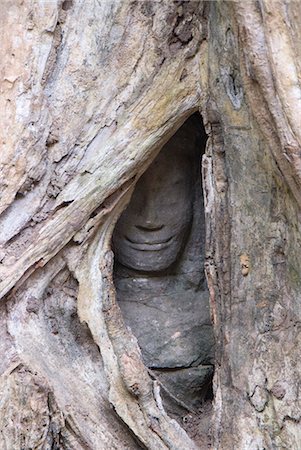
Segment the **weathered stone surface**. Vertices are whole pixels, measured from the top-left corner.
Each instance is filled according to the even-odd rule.
[[[206,138],[199,115],[192,115],[164,146],[158,156],[138,182],[129,204],[117,223],[113,235],[113,246],[115,254],[115,284],[118,302],[126,324],[138,340],[144,362],[149,369],[184,369],[173,375],[163,377],[166,388],[174,392],[178,389],[180,397],[185,397],[185,388],[188,403],[201,403],[212,377],[212,368],[204,369],[206,376],[190,372],[184,368],[214,364],[214,340],[209,308],[209,297],[200,262],[204,254],[204,248],[201,233],[204,220],[202,195],[200,189],[200,152],[204,147]],[[193,258],[189,258],[189,248],[194,248]],[[196,395],[204,391],[198,400]]]
[[[132,331],[137,338],[142,351],[143,359],[146,365],[151,368],[172,368],[196,366],[200,364],[213,364],[214,352],[214,340],[210,317],[208,298],[208,293],[190,286],[183,280],[173,277],[153,279],[140,277],[130,278],[116,278],[116,287],[118,295],[119,305],[123,314],[126,324],[130,326]]]
[[[168,391],[185,405],[195,410],[201,407],[205,399],[212,380],[213,372],[213,365],[200,365],[196,367],[191,367],[186,369],[166,371],[163,370],[154,372],[162,384],[168,387]],[[163,389],[162,394],[167,397],[167,401],[171,402],[172,400],[165,394]]]
[[[135,271],[162,274],[178,261],[186,245],[191,228],[193,217],[193,206],[196,201],[196,187],[199,177],[200,151],[205,145],[205,137],[201,122],[200,116],[195,114],[186,121],[164,146],[159,154],[139,180],[137,184],[129,204],[117,222],[113,235],[113,246],[115,254],[115,258],[118,263]]]

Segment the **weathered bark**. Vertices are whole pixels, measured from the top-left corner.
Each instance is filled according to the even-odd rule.
[[[141,360],[138,344],[124,324],[116,302],[112,276],[111,235],[116,221],[127,204],[136,181],[167,140],[192,112],[201,111],[209,139],[203,165],[206,206],[207,248],[206,270],[216,337],[216,370],[214,392],[214,449],[297,448],[300,441],[301,404],[299,395],[300,353],[300,196],[300,100],[301,22],[297,2],[146,2],[81,0],[13,2],[6,0],[2,10],[3,56],[1,113],[4,150],[1,154],[1,364],[0,448],[110,448],[193,449],[196,445],[176,421],[169,418],[162,407],[158,385],[150,377]]]
[[[295,38],[300,35],[301,25],[296,2],[267,2],[225,3],[212,7],[209,58],[212,73],[209,90],[212,95],[212,115],[207,118],[213,123],[212,132],[213,136],[205,163],[205,178],[207,186],[208,262],[208,280],[211,287],[217,335],[215,411],[215,440],[217,448],[298,448],[300,441],[300,396],[298,390],[301,366],[297,354],[300,349],[300,254],[299,250],[300,234],[299,210],[300,206],[300,138],[299,134],[300,84],[300,45]]]

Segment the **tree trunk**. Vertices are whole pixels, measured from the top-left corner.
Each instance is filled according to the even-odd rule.
[[[298,2],[264,0],[260,2],[174,2],[70,0],[16,2],[5,0],[1,11],[3,54],[1,113],[4,150],[1,155],[1,351],[0,449],[114,449],[183,449],[206,448],[206,441],[194,442],[181,425],[167,415],[161,401],[159,383],[153,381],[143,363],[137,341],[125,324],[115,299],[111,237],[116,221],[126,206],[137,181],[175,131],[197,110],[201,113],[208,137],[203,166],[206,225],[206,271],[216,343],[215,374],[214,380],[213,449],[298,448],[301,441],[299,384],[301,260],[300,251],[300,112],[301,21]]]

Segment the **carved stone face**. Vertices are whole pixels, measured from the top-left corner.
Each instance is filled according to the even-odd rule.
[[[137,184],[129,205],[120,218],[115,228],[113,236],[114,251],[118,262],[127,267],[139,271],[156,272],[165,270],[175,262],[185,243],[192,222],[195,174],[195,167],[194,152],[195,140],[185,132],[180,129],[163,148],[158,156],[145,173],[141,177]]]

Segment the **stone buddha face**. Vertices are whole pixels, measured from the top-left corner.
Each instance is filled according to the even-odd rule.
[[[186,242],[192,222],[195,178],[195,140],[183,127],[175,134],[163,148],[158,156],[137,183],[134,193],[128,206],[121,216],[115,228],[113,236],[113,243],[116,260],[124,266],[137,271],[148,272],[158,272],[169,268],[177,259]]]

